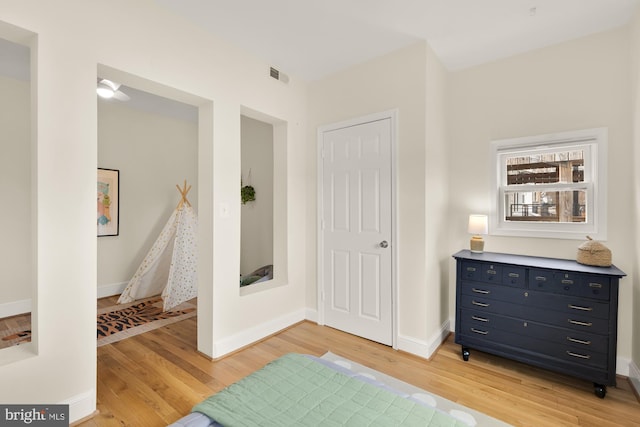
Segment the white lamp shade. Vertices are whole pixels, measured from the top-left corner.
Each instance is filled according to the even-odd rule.
[[[468,231],[469,234],[478,235],[484,235],[488,233],[488,219],[487,215],[478,215],[474,214],[469,216]]]

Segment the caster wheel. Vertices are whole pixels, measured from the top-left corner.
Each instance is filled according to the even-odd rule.
[[[470,352],[468,348],[462,348],[462,356],[464,361],[468,361],[470,356]]]
[[[598,384],[594,384],[594,392],[596,396],[602,399],[606,396],[606,386]]]

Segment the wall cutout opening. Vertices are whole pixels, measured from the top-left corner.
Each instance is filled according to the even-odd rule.
[[[273,280],[273,128],[271,124],[247,117],[241,116],[241,169],[242,173],[241,182],[241,233],[240,286],[242,287]]]
[[[34,350],[37,343],[36,314],[31,311],[36,308],[36,220],[35,216],[36,196],[35,163],[37,147],[35,137],[35,91],[32,87],[32,70],[35,66],[30,45],[37,39],[34,34],[0,22],[0,91],[3,95],[0,99],[0,194],[7,203],[5,209],[0,210],[0,313],[0,349],[5,355],[8,350],[19,351],[23,349]]]
[[[286,123],[244,107],[241,116],[241,219],[240,294],[243,295],[287,284],[287,245],[286,154]]]

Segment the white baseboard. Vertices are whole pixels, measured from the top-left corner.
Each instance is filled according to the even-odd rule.
[[[16,301],[0,304],[0,318],[10,317],[31,312],[32,308],[32,303],[31,299],[22,300]]]
[[[96,411],[96,392],[95,388],[59,403],[69,405],[69,424],[74,422],[90,416]]]
[[[98,286],[97,291],[97,298],[102,298],[121,294],[124,290],[128,284],[128,282],[122,282],[116,283],[106,285],[102,285]]]
[[[629,370],[631,362],[631,360],[626,358],[618,357],[617,356],[616,365],[616,374],[619,375],[627,377],[629,376]]]
[[[213,359],[218,358],[256,342],[280,331],[301,321],[305,320],[305,310],[302,309],[284,316],[279,317],[267,322],[262,323],[255,327],[248,329],[230,337],[214,342],[213,349]]]
[[[430,339],[429,352],[429,359],[444,342],[450,334],[450,324],[448,320],[441,325],[440,330]]]
[[[630,381],[632,387],[635,389],[636,395],[640,395],[640,368],[632,361],[629,365],[629,373],[628,377]]]
[[[318,323],[318,311],[315,309],[306,308],[305,311],[305,319],[315,323]]]
[[[429,355],[429,346],[427,342],[422,340],[418,340],[414,338],[399,335],[397,341],[398,349],[415,355],[423,358],[428,359]]]
[[[398,335],[398,349],[418,356],[427,359],[429,359],[446,339],[450,332],[449,322],[447,319],[441,326],[440,330],[427,341],[418,340],[414,338]]]

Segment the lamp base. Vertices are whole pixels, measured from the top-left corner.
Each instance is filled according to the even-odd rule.
[[[484,247],[484,241],[482,237],[480,236],[472,236],[471,240],[470,241],[470,249],[472,253],[483,253]]]

